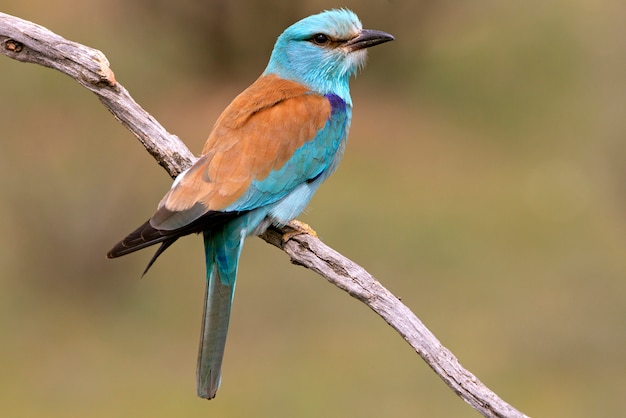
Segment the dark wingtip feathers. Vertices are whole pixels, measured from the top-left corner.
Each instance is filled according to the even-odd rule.
[[[171,245],[176,241],[177,237],[176,237],[169,239],[162,242],[162,243],[150,260],[148,264],[144,270],[142,274],[142,277],[146,274],[151,267],[159,256]]]
[[[116,244],[107,254],[107,258],[117,258],[158,243],[162,244],[149,262],[143,273],[145,275],[149,269],[160,255],[181,236],[200,232],[214,228],[224,224],[232,219],[242,215],[244,212],[209,212],[191,223],[178,229],[172,230],[160,230],[156,229],[150,224],[150,220],[147,221],[121,241]]]
[[[166,236],[165,234],[151,226],[149,221],[146,222],[113,247],[107,254],[107,258],[114,258],[122,256],[144,248],[166,240],[171,237]]]
[[[170,235],[156,229],[151,226],[149,221],[146,222],[113,247],[107,254],[108,259],[119,257],[161,242],[162,243],[149,262],[141,276],[145,275],[156,260],[167,248],[177,240],[178,235]]]

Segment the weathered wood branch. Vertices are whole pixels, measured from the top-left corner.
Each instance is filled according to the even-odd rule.
[[[196,159],[180,139],[166,131],[155,119],[136,103],[125,88],[115,80],[114,74],[105,55],[100,51],[68,40],[39,25],[0,12],[0,53],[18,61],[37,64],[55,69],[71,77],[84,87],[96,94],[108,110],[137,137],[146,149],[171,176],[175,177]]]
[[[292,262],[315,271],[333,284],[364,303],[380,316],[400,334],[447,385],[465,401],[485,417],[525,417],[525,415],[506,403],[461,365],[454,355],[439,342],[410,309],[361,267],[326,245],[316,237],[304,233],[292,234],[297,230],[288,225],[281,229],[270,228],[261,238],[288,254]],[[41,65],[55,69],[71,77],[84,87],[95,93],[108,110],[138,138],[147,150],[173,178],[191,165],[195,158],[179,138],[169,133],[151,116],[136,103],[122,85],[117,82],[105,56],[99,51],[65,39],[41,26],[0,12],[0,53],[16,60]]]

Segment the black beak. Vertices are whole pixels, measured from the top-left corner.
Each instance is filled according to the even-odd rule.
[[[363,29],[356,37],[346,42],[345,46],[351,51],[356,51],[362,49],[371,47],[380,44],[394,40],[395,38],[391,35],[385,32],[380,31],[376,30],[371,30]]]

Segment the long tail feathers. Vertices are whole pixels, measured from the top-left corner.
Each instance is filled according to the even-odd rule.
[[[205,302],[197,369],[197,382],[198,396],[203,398],[210,399],[214,398],[219,387],[221,379],[221,368],[225,347],[231,309],[234,286],[225,285],[217,274],[212,274],[207,284],[205,295]],[[218,273],[215,268],[214,273]]]
[[[234,247],[224,246],[224,242],[215,240],[211,234],[205,232],[205,247],[207,266],[207,285],[205,295],[205,301],[197,368],[197,388],[199,397],[209,399],[214,398],[219,387],[221,379],[221,366],[224,353],[236,278],[238,260],[241,248],[241,242],[235,244]]]
[[[180,237],[194,232],[203,232],[204,237],[207,273],[207,285],[205,295],[205,302],[197,369],[197,384],[198,396],[208,399],[214,398],[219,387],[221,379],[221,367],[224,352],[235,285],[239,258],[244,239],[250,225],[257,226],[267,214],[258,210],[253,218],[245,216],[246,212],[210,212],[190,224],[175,230],[159,230],[152,227],[149,220],[134,231],[110,250],[106,257],[111,258],[119,257],[158,243],[162,243],[144,271],[144,275],[160,254],[164,251]],[[229,223],[235,218],[240,218],[239,222]]]

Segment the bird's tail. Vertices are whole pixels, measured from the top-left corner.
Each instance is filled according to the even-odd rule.
[[[238,262],[244,237],[227,237],[224,229],[216,232],[205,231],[204,235],[207,275],[204,311],[197,367],[197,388],[199,397],[210,399],[214,398],[219,387],[221,379],[221,368],[228,329],[232,302],[234,293]]]

